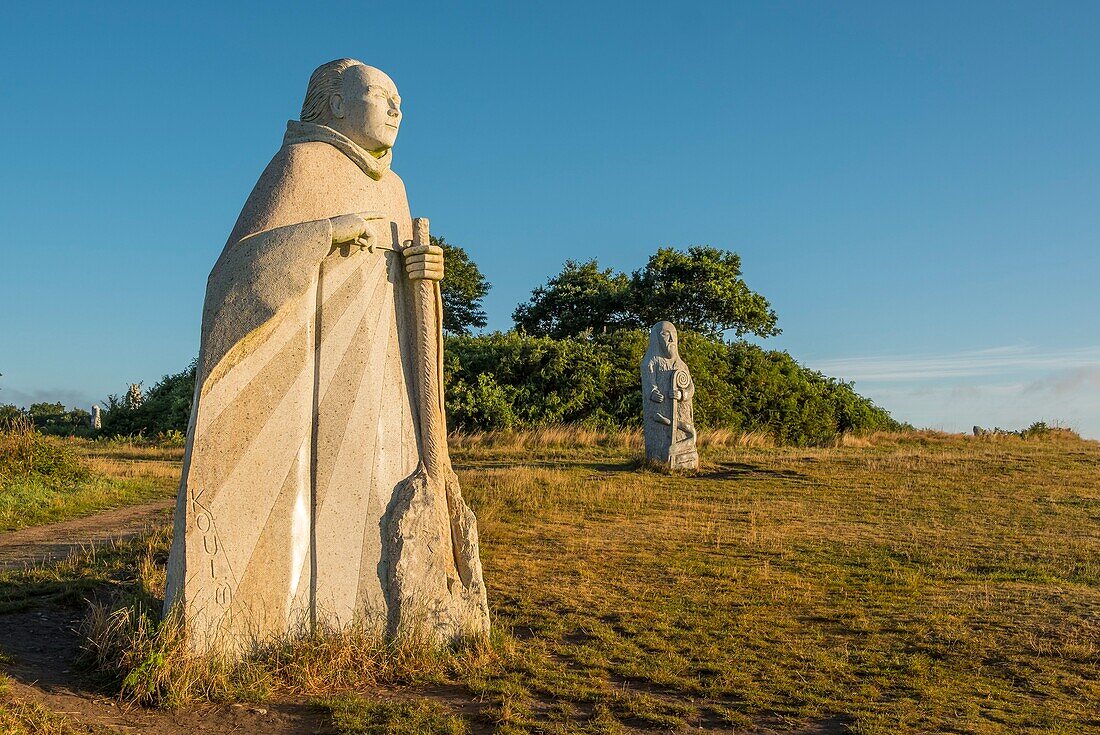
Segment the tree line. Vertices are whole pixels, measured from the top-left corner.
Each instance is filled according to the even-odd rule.
[[[628,274],[601,267],[596,260],[568,262],[513,311],[513,330],[476,335],[487,323],[482,301],[491,286],[464,248],[432,237],[445,251],[446,275],[441,285],[444,312],[445,350],[444,376],[449,429],[467,431],[530,428],[570,422],[600,428],[639,426],[642,419],[638,367],[647,344],[649,326],[659,320],[673,321],[681,332],[681,352],[696,381],[695,418],[700,427],[764,432],[785,443],[810,444],[824,442],[842,433],[898,428],[898,422],[847,383],[804,367],[785,351],[767,350],[740,338],[750,334],[764,338],[779,334],[778,317],[766,298],[746,285],[739,254],[707,246],[658,249],[641,268]],[[145,392],[109,396],[105,402],[100,435],[180,436],[187,426],[195,380],[195,362],[184,370],[164,377]],[[61,404],[36,404],[27,411],[44,433],[90,434],[89,415],[81,409],[66,411]],[[0,406],[0,422],[19,409]]]

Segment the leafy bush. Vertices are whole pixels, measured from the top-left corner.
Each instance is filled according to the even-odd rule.
[[[142,400],[134,400],[129,395],[122,398],[116,395],[109,396],[102,418],[102,434],[110,436],[117,435],[138,435],[151,436],[163,434],[167,437],[172,432],[180,433],[186,431],[189,419],[195,384],[196,360],[181,372],[165,376],[142,396]]]
[[[642,412],[639,369],[649,338],[644,330],[623,330],[591,337],[550,338],[512,332],[445,337],[444,382],[449,429],[465,431],[517,430],[567,424],[603,429],[640,426]],[[695,417],[699,429],[727,429],[768,434],[778,442],[799,445],[824,443],[840,434],[893,429],[900,427],[886,412],[855,392],[852,385],[803,367],[785,352],[766,350],[743,341],[728,343],[700,334],[682,330],[679,349],[696,382]],[[103,419],[103,435],[128,437],[162,446],[182,446],[188,421],[195,377],[193,363],[186,371],[165,377],[148,391],[140,405],[132,407],[112,396]]]
[[[598,343],[581,339],[556,340],[548,337],[528,337],[511,332],[472,337],[454,337],[446,339],[444,370],[448,412],[455,428],[474,429],[516,428],[558,423],[596,423],[614,421],[614,406],[605,406],[613,366],[604,347]],[[487,399],[487,405],[482,405],[478,399]]]
[[[26,410],[26,414],[41,433],[59,436],[81,436],[88,437],[94,434],[91,424],[91,415],[85,410],[76,407],[68,411],[62,403],[43,403],[34,403]]]
[[[445,376],[448,419],[452,430],[474,431],[532,428],[556,424],[580,424],[594,429],[640,425],[641,417],[640,364],[649,336],[641,330],[622,330],[604,335],[558,339],[528,336],[513,332],[446,339]],[[854,391],[852,385],[801,366],[786,352],[769,351],[742,341],[727,344],[697,333],[681,332],[680,351],[696,382],[695,417],[699,428],[724,428],[767,433],[784,444],[819,444],[840,434],[899,428],[888,413]]]
[[[729,384],[733,388],[732,404],[741,418],[740,429],[764,431],[772,435],[780,442],[800,445],[821,443],[839,434],[901,428],[887,412],[855,392],[852,385],[801,366],[786,352],[765,350],[744,342],[737,342],[729,346],[730,371]]]
[[[45,436],[37,430],[28,415],[11,420],[6,426],[0,429],[0,490],[5,489],[17,481],[37,481],[49,487],[55,487],[86,478],[89,473],[83,463],[76,457],[71,448],[56,438]]]

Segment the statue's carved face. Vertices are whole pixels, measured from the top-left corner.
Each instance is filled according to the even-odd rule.
[[[674,358],[678,356],[677,339],[677,332],[675,326],[671,323],[666,321],[664,322],[659,322],[651,328],[650,338],[651,350],[654,350],[664,358]]]
[[[660,337],[663,354],[667,358],[672,358],[676,352],[676,335],[674,330],[666,328],[661,331]]]
[[[393,147],[395,142],[402,117],[400,108],[401,100],[395,85],[386,74],[372,67],[357,66],[349,69],[344,73],[342,82],[343,94],[332,97],[333,127],[364,149],[379,154]]]

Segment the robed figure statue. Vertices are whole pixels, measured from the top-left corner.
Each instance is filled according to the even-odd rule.
[[[661,321],[653,325],[650,332],[649,347],[642,360],[641,371],[643,402],[643,430],[647,461],[669,469],[697,469],[699,465],[693,407],[695,387],[688,368],[679,355],[677,330],[671,322]]]
[[[442,250],[430,244],[426,220],[413,224],[403,182],[391,169],[392,149],[402,117],[400,96],[388,75],[350,58],[319,66],[310,79],[300,120],[288,123],[283,143],[250,194],[208,281],[195,392],[176,511],[165,606],[183,618],[193,651],[236,650],[269,637],[360,623],[394,631],[402,625],[424,625],[441,640],[489,629],[474,516],[463,501],[446,453],[439,365],[441,353],[438,281],[443,277]]]

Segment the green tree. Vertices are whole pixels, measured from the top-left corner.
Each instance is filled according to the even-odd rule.
[[[432,236],[431,242],[444,250],[445,274],[440,286],[443,305],[443,328],[448,334],[457,335],[469,334],[472,327],[481,328],[487,324],[486,317],[481,301],[491,287],[476,264],[462,247],[448,243],[444,238]]]
[[[685,253],[671,248],[660,248],[649,260],[644,268],[634,273],[631,278],[632,311],[645,326],[661,320],[671,321],[681,328],[716,336],[727,330],[733,330],[739,337],[749,332],[764,337],[779,334],[776,314],[764,297],[748,288],[741,276],[741,260],[738,254],[707,246],[694,246]]]
[[[8,429],[16,420],[26,415],[23,410],[11,404],[2,404],[0,407],[0,430]]]
[[[601,269],[594,259],[584,263],[568,260],[559,274],[549,279],[546,284],[535,288],[529,301],[518,306],[513,313],[515,324],[522,332],[534,336],[547,336],[559,339],[587,333],[601,333],[641,325],[628,308],[631,302],[630,279],[609,269]]]
[[[646,330],[625,329],[589,337],[549,338],[512,332],[447,338],[444,355],[447,413],[450,429],[483,430],[533,427],[564,423],[604,428],[640,425],[642,410],[638,369],[649,340]],[[842,433],[894,429],[899,426],[888,413],[854,391],[852,385],[801,366],[787,352],[769,351],[740,340],[728,344],[699,333],[683,331],[679,348],[696,384],[695,419],[699,427],[763,432],[786,444],[821,444]]]
[[[629,276],[599,267],[595,260],[582,263],[567,261],[562,271],[534,290],[530,299],[517,307],[512,316],[518,328],[529,335],[561,338],[585,334],[597,334],[624,329],[647,327],[659,320],[670,320],[680,328],[716,337],[726,330],[733,330],[738,336],[751,333],[764,337],[779,334],[776,315],[765,298],[749,289],[741,277],[741,260],[738,254],[711,247],[690,247],[686,253],[670,248],[660,248],[649,260],[645,267]]]
[[[65,436],[72,435],[85,435],[90,434],[90,415],[87,411],[77,408],[68,411],[61,402],[52,403],[40,402],[31,405],[26,412],[41,433]]]
[[[51,403],[41,402],[30,405],[27,412],[38,429],[45,431],[52,431],[67,421],[65,406],[61,402]]]
[[[137,405],[116,395],[108,395],[107,405],[102,417],[102,432],[109,435],[119,434],[126,435],[143,434],[149,436],[172,431],[186,432],[195,385],[197,359],[183,371],[164,377],[144,394],[143,400]]]

